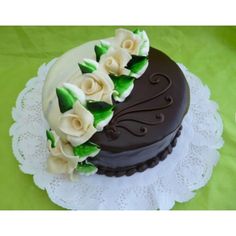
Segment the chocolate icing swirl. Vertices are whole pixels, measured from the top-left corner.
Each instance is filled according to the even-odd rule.
[[[139,108],[140,105],[147,103],[158,98],[163,94],[167,92],[172,85],[172,81],[167,75],[159,73],[153,73],[149,78],[149,82],[154,86],[158,85],[163,79],[167,81],[167,86],[161,89],[162,90],[151,96],[141,100],[122,109],[114,115],[108,126],[105,129],[106,135],[112,139],[117,139],[120,134],[119,128],[124,129],[130,133],[138,137],[141,137],[146,135],[148,131],[147,127],[142,125],[154,126],[163,123],[165,119],[165,114],[161,113],[155,115],[155,121],[144,121],[140,119],[136,118],[124,118],[125,116],[130,114],[144,112],[148,112],[160,110],[167,108],[173,104],[173,98],[170,96],[166,96],[164,99],[166,104],[162,106],[151,107],[145,108]],[[127,126],[127,121],[142,124],[137,131],[131,129],[128,123]],[[134,106],[135,110],[131,110]]]

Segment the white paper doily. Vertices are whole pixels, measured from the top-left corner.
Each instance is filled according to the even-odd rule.
[[[17,100],[15,109],[13,107],[12,116],[15,121],[10,130],[10,134],[13,138],[13,152],[20,164],[20,169],[25,173],[33,175],[34,182],[41,189],[46,190],[51,200],[56,204],[68,209],[139,209],[149,210],[160,209],[170,209],[174,206],[175,202],[185,202],[191,199],[194,195],[194,191],[205,185],[208,181],[219,158],[219,154],[217,150],[222,147],[223,141],[221,137],[223,129],[222,121],[217,111],[218,105],[214,102],[209,100],[210,92],[207,86],[203,86],[201,80],[187,70],[183,65],[179,65],[186,77],[190,88],[191,99],[189,112],[184,119],[182,133],[178,140],[177,145],[165,161],[159,163],[157,166],[142,173],[137,173],[130,177],[122,177],[118,178],[99,175],[88,176],[81,176],[74,181],[69,180],[66,176],[60,175],[52,175],[46,171],[46,160],[48,155],[45,132],[48,126],[43,116],[41,102],[43,84],[47,73],[50,67],[55,63],[56,59],[47,64],[42,65],[39,69],[37,77],[33,78],[27,83],[25,88],[20,94]]]

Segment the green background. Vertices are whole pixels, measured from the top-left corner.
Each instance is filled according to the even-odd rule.
[[[184,64],[192,72],[200,77],[204,83],[208,85],[212,93],[212,99],[218,102],[224,125],[224,132],[223,137],[226,145],[220,150],[221,158],[214,170],[213,175],[208,184],[197,192],[195,198],[186,203],[177,203],[173,209],[191,210],[200,209],[236,209],[236,104],[236,27],[138,27],[146,30],[151,42],[151,45],[163,51],[176,61]],[[63,209],[50,202],[46,192],[39,189],[33,183],[32,176],[24,174],[18,169],[18,163],[12,154],[11,139],[9,135],[9,129],[13,121],[11,117],[11,111],[18,95],[29,79],[36,75],[38,67],[45,62],[49,62],[52,58],[57,57],[69,49],[90,40],[104,38],[112,36],[116,27],[0,27],[0,150],[0,209]],[[137,27],[126,27],[132,29]]]

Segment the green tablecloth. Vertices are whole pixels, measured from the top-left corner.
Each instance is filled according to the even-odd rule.
[[[204,83],[208,85],[212,93],[212,99],[218,102],[224,125],[224,132],[223,137],[226,145],[220,150],[221,158],[213,173],[212,178],[206,186],[197,191],[195,198],[186,203],[177,203],[174,209],[236,209],[236,107],[234,103],[236,99],[236,27],[139,27],[146,30],[150,38],[151,45],[163,51],[176,61],[182,63],[194,73],[200,77]],[[69,49],[90,40],[108,37],[114,34],[115,27],[0,27],[0,117],[0,209],[62,209],[52,203],[45,192],[36,187],[33,182],[32,176],[24,174],[19,170],[17,161],[13,156],[9,134],[9,129],[13,121],[11,117],[11,111],[18,95],[29,79],[36,75],[38,67],[45,62],[49,62],[52,58],[57,57]],[[137,27],[129,27],[133,29]]]

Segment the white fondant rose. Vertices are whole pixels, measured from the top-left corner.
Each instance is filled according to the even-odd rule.
[[[66,138],[73,146],[77,146],[82,144],[89,140],[96,131],[97,131],[93,125],[94,119],[93,115],[79,102],[77,101],[74,105],[73,109],[68,111],[64,113],[60,119],[59,128],[66,136]]]
[[[70,144],[66,144],[61,141],[55,133],[54,131],[53,133],[54,137],[56,137],[55,143],[55,147],[53,149],[51,146],[51,141],[48,141],[48,146],[50,153],[50,155],[47,161],[47,165],[48,171],[54,174],[72,174],[78,163],[78,157],[74,156],[72,148]]]
[[[87,99],[89,99],[97,101],[103,101],[112,104],[112,94],[114,89],[114,85],[110,77],[105,73],[97,70],[96,72],[83,74],[78,76],[78,75],[75,76],[69,81],[81,89],[84,93]]]
[[[114,39],[114,46],[122,48],[126,50],[131,54],[134,55],[147,56],[148,54],[150,45],[149,44],[149,40],[147,36],[145,31],[138,31],[135,33],[134,33],[131,31],[124,29],[117,29],[116,32]]]
[[[131,70],[126,69],[125,67],[132,57],[131,56],[127,51],[127,50],[120,48],[116,49],[114,48],[110,48],[106,54],[102,55],[100,60],[99,62],[101,69],[105,71],[107,74],[122,75],[129,75],[130,71]]]
[[[51,155],[48,159],[48,170],[50,173],[57,174],[73,174],[73,172],[77,165],[77,161],[68,159],[63,156],[56,157],[52,156]]]

